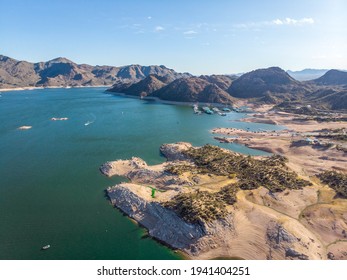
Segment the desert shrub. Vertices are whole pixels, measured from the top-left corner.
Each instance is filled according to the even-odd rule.
[[[201,173],[211,173],[217,175],[223,175],[228,176],[234,173],[241,183],[240,187],[244,189],[252,189],[263,186],[273,192],[282,191],[287,188],[292,189],[299,189],[307,185],[311,185],[310,182],[299,178],[295,172],[289,171],[285,164],[288,161],[286,157],[279,155],[274,155],[268,158],[262,160],[229,152],[215,146],[209,145],[198,148],[191,148],[184,153],[192,159]]]
[[[336,191],[337,195],[338,195],[344,198],[347,198],[347,174],[341,173],[342,172],[330,171],[324,171],[318,175],[318,178],[324,183]]]

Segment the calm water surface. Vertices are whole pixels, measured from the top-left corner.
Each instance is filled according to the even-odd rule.
[[[109,186],[125,180],[122,178],[107,178],[100,174],[98,167],[108,160],[125,159],[135,155],[142,158],[150,164],[156,164],[165,160],[159,153],[159,146],[163,143],[186,141],[199,145],[210,143],[248,154],[265,154],[236,144],[221,144],[214,140],[209,130],[215,127],[228,127],[258,129],[279,129],[280,127],[263,124],[242,123],[237,121],[244,114],[230,113],[227,117],[203,115],[194,115],[191,107],[167,105],[105,94],[103,88],[78,88],[76,89],[52,89],[10,92],[2,93],[0,99],[0,259],[180,259],[179,255],[149,238],[144,238],[145,230],[139,227],[112,207],[105,197],[104,190]],[[51,121],[51,117],[68,117],[68,121]],[[52,247],[45,252],[39,249],[48,243]],[[33,129],[21,131],[16,128],[26,125]]]

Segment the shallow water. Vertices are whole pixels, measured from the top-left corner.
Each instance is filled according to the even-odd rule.
[[[219,144],[208,131],[215,127],[228,127],[258,129],[279,129],[280,127],[264,124],[244,123],[235,121],[245,115],[238,113],[230,113],[227,117],[193,114],[192,108],[185,106],[175,106],[105,94],[103,88],[77,88],[75,89],[53,89],[20,91],[3,93],[0,102],[0,259],[177,259],[182,258],[171,250],[149,238],[143,238],[145,231],[112,207],[105,197],[104,191],[107,187],[123,180],[122,178],[107,178],[100,174],[98,167],[107,160],[125,159],[135,155],[142,158],[150,164],[160,163],[165,160],[159,153],[159,146],[163,143],[187,141],[195,145],[210,143],[248,154],[265,154],[237,144]],[[50,121],[52,117],[67,117],[68,121]],[[16,130],[23,125],[33,126],[31,130]],[[52,245],[49,250],[41,251],[41,247],[48,244]]]

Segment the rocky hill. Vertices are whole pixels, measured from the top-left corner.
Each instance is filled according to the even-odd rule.
[[[171,76],[160,76],[152,74],[150,74],[150,75],[136,83],[130,82],[127,80],[121,80],[112,86],[112,87],[109,91],[124,93],[128,95],[138,96],[142,96],[142,97],[151,95],[154,92],[160,89],[165,86],[169,83],[173,81]]]
[[[195,77],[191,77],[189,78],[184,78],[178,79],[157,91],[153,93],[153,96],[157,97],[164,100],[176,101],[185,102],[196,102],[213,103],[217,103],[232,104],[234,100],[229,94],[218,86],[217,83],[207,81],[207,78]]]
[[[290,98],[294,95],[303,94],[307,91],[305,85],[294,79],[290,76],[285,71],[278,67],[273,67],[265,69],[260,69],[252,71],[243,75],[234,81],[229,88],[228,91],[232,96],[240,98],[257,98],[266,96],[267,94],[271,94],[275,96],[278,96]]]
[[[338,70],[330,70],[327,72],[321,77],[312,81],[314,84],[321,85],[329,85],[327,86],[336,85],[347,85],[347,72]]]
[[[18,61],[8,57],[0,55],[0,88],[7,88],[23,86],[34,86],[40,79],[40,78],[36,70],[35,64],[24,61]]]
[[[316,108],[328,110],[346,110],[347,108],[347,87],[345,88],[337,88],[331,87],[333,88],[327,88],[319,89],[306,97],[305,100],[308,104],[315,107]]]
[[[238,78],[236,76],[218,75],[209,75],[211,76],[205,75],[198,77],[205,80],[208,82],[216,85],[223,90],[225,90],[225,91],[230,87],[232,82]]]
[[[230,85],[232,80],[226,76],[217,75],[194,77],[186,77],[173,80],[171,76],[167,76],[150,75],[137,83],[122,82],[116,83],[109,91],[128,94],[127,95],[156,97],[163,100],[181,102],[192,102],[219,103],[232,104],[234,99],[225,91]]]
[[[186,73],[181,74],[162,65],[158,66],[149,66],[131,65],[119,67],[111,66],[93,66],[85,64],[77,64],[65,58],[60,57],[46,62],[32,63],[24,61],[19,61],[6,56],[0,55],[0,88],[10,88],[34,86],[88,86],[111,85],[121,81],[127,81],[133,83],[141,80],[152,74],[166,77],[172,81],[177,78],[186,77],[190,75]]]

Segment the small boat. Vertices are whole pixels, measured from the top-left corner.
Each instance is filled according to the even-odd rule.
[[[197,104],[194,104],[193,107],[194,113],[197,114],[201,114],[201,111],[199,109]]]
[[[207,114],[213,114],[213,110],[212,112],[209,107],[202,107],[202,110]]]
[[[52,246],[48,245],[46,245],[41,248],[42,250],[46,250],[50,248]]]
[[[221,111],[216,107],[213,107],[212,110],[213,111],[217,113]]]
[[[226,112],[230,112],[232,111],[228,108],[226,107],[222,109],[222,111]]]

